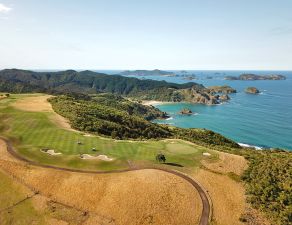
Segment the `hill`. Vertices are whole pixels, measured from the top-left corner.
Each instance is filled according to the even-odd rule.
[[[189,101],[193,103],[210,104],[219,104],[221,101],[218,95],[216,95],[200,84],[190,82],[183,84],[170,83],[165,81],[146,80],[142,80],[135,78],[130,78],[118,75],[110,75],[88,71],[83,71],[79,72],[71,70],[56,72],[37,72],[25,70],[11,69],[8,69],[0,71],[0,91],[4,92],[19,93],[33,93],[38,92],[54,94],[79,93],[87,94],[106,93],[112,93],[130,97],[135,99],[144,100],[153,100],[173,102]]]
[[[8,69],[0,71],[0,90],[2,91],[19,93],[40,91],[51,92],[62,92],[93,93],[106,92],[126,95],[137,92],[141,92],[161,88],[167,88],[180,89],[189,88],[195,86],[199,88],[204,88],[203,86],[195,83],[178,84],[165,82],[166,81],[142,80],[135,78],[129,78],[118,75],[110,75],[89,71],[83,71],[79,72],[71,70],[56,72],[37,72],[25,70],[11,69]]]

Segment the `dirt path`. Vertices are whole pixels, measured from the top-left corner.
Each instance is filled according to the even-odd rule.
[[[90,171],[75,169],[65,168],[49,165],[44,165],[34,161],[29,160],[23,157],[16,152],[13,147],[11,142],[8,140],[2,137],[0,137],[0,139],[4,141],[5,142],[7,146],[7,150],[11,155],[17,159],[28,163],[32,165],[44,168],[48,168],[53,169],[64,171],[81,173],[94,174],[120,173],[132,171],[143,170],[150,169],[157,170],[172,174],[180,177],[188,182],[197,190],[202,201],[203,208],[202,213],[200,220],[199,225],[208,225],[211,213],[211,207],[210,200],[207,195],[205,190],[204,189],[199,183],[189,176],[178,171],[153,167],[149,167],[139,168],[135,167],[127,169],[120,170],[104,171]]]

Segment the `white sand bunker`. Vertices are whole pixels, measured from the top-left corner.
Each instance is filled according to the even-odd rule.
[[[97,159],[105,161],[113,161],[114,159],[109,157],[105,155],[92,156],[92,155],[87,154],[83,154],[79,157],[82,159]]]
[[[63,153],[58,153],[54,151],[56,150],[51,149],[47,149],[45,150],[41,150],[41,152],[51,155],[55,156],[56,155],[60,155]]]
[[[211,154],[206,152],[205,153],[204,151],[203,156],[211,156]]]
[[[84,137],[93,137],[93,135],[89,134],[83,134]]]

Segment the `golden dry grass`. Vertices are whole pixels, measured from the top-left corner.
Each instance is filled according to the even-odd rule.
[[[243,185],[233,180],[227,176],[200,169],[198,172],[193,175],[207,190],[212,200],[213,208],[213,219],[216,225],[235,225],[244,224],[239,221],[241,214],[245,212],[246,205],[245,202],[245,191]]]
[[[0,168],[4,170],[24,184],[30,186],[39,191],[44,196],[54,201],[74,207],[83,211],[87,211],[93,215],[86,220],[85,224],[134,224],[185,224],[183,225],[199,223],[202,207],[201,201],[198,194],[191,185],[181,178],[161,171],[151,170],[136,171],[117,174],[81,174],[42,168],[27,165],[12,158],[5,150],[2,143],[0,151]],[[64,221],[55,218],[50,221],[57,224],[64,224]],[[38,208],[42,208],[40,201]]]
[[[212,151],[209,153],[218,155],[218,160],[214,161],[207,160],[203,160],[202,163],[208,170],[200,169],[194,176],[208,191],[212,200],[213,206],[213,218],[216,225],[222,225],[231,224],[233,225],[242,224],[239,220],[240,216],[245,212],[247,206],[245,202],[245,190],[243,184],[234,180],[227,176],[229,173],[233,173],[237,175],[241,175],[248,165],[244,157],[227,153],[215,151]]]
[[[211,151],[215,154],[219,154],[219,159],[215,162],[209,162],[206,160],[202,161],[203,165],[207,168],[213,171],[220,173],[226,174],[231,172],[237,175],[241,175],[246,168],[248,167],[248,163],[246,159],[244,157],[236,155],[223,152],[215,151]]]
[[[53,111],[52,108],[51,104],[46,100],[51,97],[53,96],[47,95],[42,95],[40,96],[33,96],[22,98],[21,98],[11,105],[16,108],[24,111],[37,112],[49,112]]]

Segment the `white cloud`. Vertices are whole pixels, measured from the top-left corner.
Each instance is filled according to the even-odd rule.
[[[9,7],[4,5],[5,4],[0,3],[0,13],[7,13],[13,9]]]

